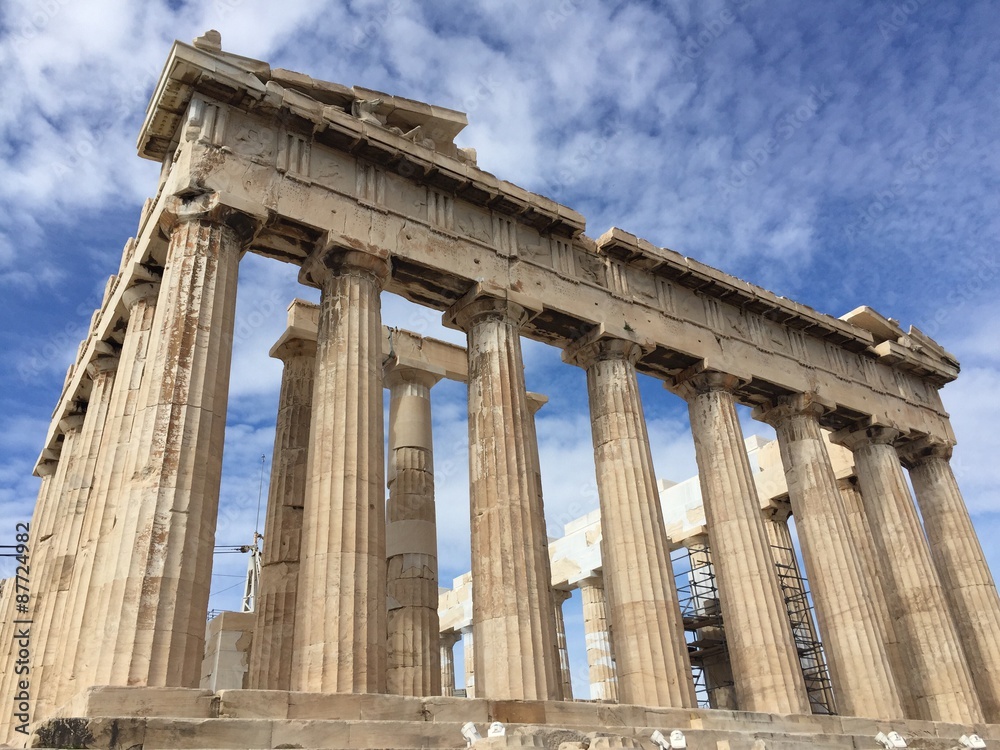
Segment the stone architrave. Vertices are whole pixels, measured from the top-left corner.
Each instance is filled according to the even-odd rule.
[[[492,297],[476,286],[444,315],[448,325],[466,331],[469,366],[469,430],[473,604],[473,631],[475,635],[475,667],[477,696],[495,699],[553,700],[559,696],[560,675],[556,658],[556,640],[549,557],[542,498],[535,476],[532,417],[527,402],[519,331],[531,315],[532,302],[514,295],[504,298]]]
[[[321,289],[316,365],[295,628],[292,690],[333,693],[378,693],[386,690],[386,553],[380,293],[391,271],[388,256],[347,249],[328,243],[318,247],[301,271],[300,280]]]
[[[735,376],[712,371],[696,373],[672,387],[688,401],[707,527],[738,702],[741,710],[785,714],[810,714],[810,706],[783,598],[779,589],[771,549],[763,525],[759,501],[735,407],[734,392],[740,381]]]
[[[599,328],[564,350],[563,360],[586,369],[602,530],[601,550],[608,610],[614,634],[618,693],[620,702],[663,707],[692,707],[697,704],[653,466],[646,425],[639,394],[635,363],[643,351],[638,343],[622,338],[609,337]]]
[[[833,440],[852,450],[866,515],[873,533],[880,569],[896,635],[900,641],[918,718],[966,724],[983,721],[982,711],[965,656],[927,545],[914,504],[902,473],[899,457],[893,445],[900,435],[897,430],[882,426],[844,428],[833,435]]]
[[[453,631],[440,633],[440,641],[439,645],[440,655],[441,683],[441,696],[454,696],[456,689],[454,654],[454,646],[461,638],[461,633]]]
[[[246,681],[249,689],[290,690],[305,492],[317,343],[315,338],[290,328],[270,351],[270,356],[282,360],[283,367],[278,406],[259,586],[254,609],[254,632]]]
[[[441,694],[441,675],[439,633],[437,548],[430,390],[440,379],[440,375],[390,359],[384,368],[385,384],[390,389],[387,529],[386,534],[388,618],[387,692],[401,695],[424,696]]]
[[[573,701],[572,681],[566,635],[564,614],[562,609],[564,602],[572,596],[571,591],[560,589],[554,589],[553,593],[557,643],[557,656],[560,668],[561,682],[561,700]]]
[[[121,612],[107,627],[102,647],[111,659],[108,684],[195,687],[200,681],[214,550],[232,352],[239,260],[260,225],[260,219],[224,206],[216,193],[191,198],[169,197],[159,219],[169,239],[144,376],[138,399],[121,504],[119,559],[108,612]]]
[[[603,576],[599,572],[580,581],[578,587],[581,592],[591,699],[609,702],[618,702],[616,667],[610,630]]]
[[[108,684],[115,650],[107,635],[119,625],[117,619],[106,616],[112,601],[119,601],[128,573],[134,539],[123,534],[124,521],[128,508],[126,491],[131,473],[127,467],[128,458],[133,455],[141,393],[150,376],[146,364],[154,329],[159,283],[138,279],[136,283],[123,290],[122,300],[126,311],[127,321],[119,358],[119,367],[104,435],[95,487],[91,532],[94,538],[93,559],[89,580],[78,582],[85,587],[81,631],[92,635],[79,641],[72,667],[72,692],[79,692],[92,685]]]
[[[908,468],[934,563],[960,637],[987,723],[1000,723],[1000,597],[950,464],[952,444],[924,437],[899,449],[904,465]]]
[[[843,501],[818,420],[827,409],[807,394],[783,398],[757,414],[775,428],[800,543],[839,713],[843,715],[888,719],[902,718],[903,709],[875,612],[867,596],[864,573],[854,549]]]

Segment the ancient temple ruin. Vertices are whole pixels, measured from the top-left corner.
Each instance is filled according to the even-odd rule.
[[[955,436],[937,391],[959,375],[958,362],[937,342],[865,307],[833,318],[615,228],[592,240],[580,213],[479,170],[474,151],[454,144],[467,119],[459,112],[370,90],[333,84],[222,51],[217,33],[171,49],[138,139],[139,156],[162,163],[160,178],[68,374],[35,470],[42,482],[31,526],[30,671],[19,675],[17,586],[3,586],[0,740],[39,747],[316,748],[510,747],[654,747],[653,732],[684,732],[660,747],[877,747],[876,734],[896,731],[933,749],[1000,739],[1000,601],[949,463]],[[284,363],[261,577],[245,687],[229,690],[200,689],[227,406],[239,262],[246,251],[301,267],[299,281],[320,290],[320,306],[292,306],[288,330],[271,352]],[[573,700],[560,667],[559,602],[570,584],[554,590],[533,414],[543,400],[526,393],[521,336],[559,347],[565,362],[586,370],[600,506],[600,564],[577,579],[605,651],[590,677],[606,687],[591,700]],[[729,689],[716,708],[699,708],[691,662],[714,626],[681,609],[660,502],[636,375],[651,375],[688,404],[704,512],[691,570],[711,565],[713,610],[725,629],[725,663]],[[443,376],[467,382],[469,401],[472,594],[468,631],[475,697],[457,697],[446,679],[455,628],[443,628],[439,613],[430,391]],[[774,523],[762,510],[794,515],[829,679],[826,711],[818,713],[775,552]],[[382,329],[379,296],[384,290],[442,312],[444,324],[467,333],[467,348],[421,344]],[[735,408],[739,403],[775,428],[785,484],[780,507],[761,502]],[[850,456],[848,477],[835,470],[830,443]],[[388,473],[382,408],[386,388],[390,401]]]

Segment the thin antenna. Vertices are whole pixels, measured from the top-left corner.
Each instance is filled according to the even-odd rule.
[[[254,546],[256,546],[257,541],[260,537],[259,530],[260,513],[261,507],[262,496],[263,476],[265,463],[266,459],[265,454],[261,454],[261,462],[259,482],[258,500],[254,536]]]

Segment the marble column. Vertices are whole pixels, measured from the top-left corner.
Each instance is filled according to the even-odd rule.
[[[760,505],[736,411],[734,393],[739,379],[719,372],[701,372],[673,386],[688,402],[708,533],[740,710],[785,714],[810,714],[810,706],[783,598],[779,588],[770,547],[761,518]]]
[[[888,427],[873,426],[868,428],[842,429],[832,439],[853,451],[865,512],[874,537],[880,569],[894,622],[895,633],[901,642],[911,690],[915,698],[917,718],[966,724],[983,721],[983,715],[966,660],[911,497],[903,476],[899,458],[893,445],[900,433]]]
[[[471,626],[462,629],[461,636],[463,641],[464,655],[464,666],[466,698],[472,698],[477,697],[475,685],[475,647],[474,630]]]
[[[461,638],[461,633],[453,631],[440,633],[439,648],[440,654],[441,696],[455,696],[456,687],[454,657],[454,646]]]
[[[103,437],[108,421],[119,360],[114,347],[101,341],[97,348],[101,353],[86,368],[92,382],[89,403],[80,439],[82,458],[75,476],[66,484],[63,499],[63,511],[68,517],[68,532],[62,543],[59,589],[53,601],[58,624],[48,638],[41,670],[36,672],[39,683],[36,699],[40,715],[49,707],[62,705],[76,690],[72,667],[77,646],[86,636],[81,630],[86,608],[85,596],[92,560],[93,530],[91,521],[102,498],[95,497],[96,483],[101,458]]]
[[[582,580],[577,584],[581,593],[591,700],[618,702],[618,690],[615,661],[607,611],[607,607],[603,576],[595,575]]]
[[[855,551],[863,574],[865,595],[872,607],[878,632],[883,641],[905,717],[917,717],[916,703],[909,685],[909,674],[889,609],[888,600],[884,592],[873,537],[865,513],[857,478],[852,476],[838,479],[838,485],[844,505],[852,547]]]
[[[294,328],[288,328],[270,352],[270,356],[283,362],[267,508],[259,585],[254,612],[254,632],[246,681],[248,689],[290,690],[305,492],[317,343],[314,338],[304,336]]]
[[[300,280],[321,289],[316,366],[295,629],[292,690],[334,693],[380,693],[386,690],[386,565],[383,400],[380,294],[391,268],[388,257],[326,244],[317,249],[303,267]]]
[[[867,596],[865,574],[854,550],[846,512],[819,421],[826,408],[807,395],[785,397],[757,415],[775,428],[802,552],[837,704],[837,712],[844,715],[886,719],[903,718],[903,708],[874,609]]]
[[[572,595],[571,591],[559,589],[554,589],[553,594],[556,629],[557,656],[560,669],[561,685],[560,700],[573,701],[572,681],[567,643],[563,605]]]
[[[901,447],[900,454],[909,473],[921,514],[932,557],[962,643],[987,723],[1000,723],[1000,597],[950,464],[952,444],[931,438],[924,438]]]
[[[14,620],[31,619],[34,611],[34,602],[37,592],[29,576],[28,612],[17,612],[17,595],[26,593],[16,591],[16,579],[8,579],[3,596],[5,608],[0,609],[0,664],[13,665],[18,656],[20,645],[14,636],[17,625]],[[48,458],[39,462],[34,471],[41,481],[32,517],[28,524],[28,538],[29,566],[34,565],[34,541],[41,531],[45,517],[50,511],[50,491],[58,466],[58,460]],[[9,666],[0,671],[0,704],[9,708],[0,713],[0,743],[10,742],[14,739],[12,726],[14,698],[21,677]],[[16,534],[12,538],[12,543],[16,544]],[[21,529],[15,533],[23,533]]]
[[[81,404],[87,411],[70,415],[60,420],[59,425],[64,437],[51,499],[54,503],[49,534],[40,529],[32,533],[33,548],[30,552],[30,585],[32,629],[30,671],[31,681],[35,688],[32,716],[34,722],[51,716],[52,696],[60,681],[59,676],[52,674],[52,654],[62,635],[63,612],[60,607],[64,602],[71,576],[73,558],[71,553],[78,541],[79,529],[78,513],[83,512],[77,506],[90,449],[89,438],[91,430],[85,430],[89,404]]]
[[[441,694],[441,675],[439,633],[437,548],[430,390],[441,377],[437,374],[389,360],[384,369],[385,383],[390,390],[387,529],[386,533],[388,619],[387,692],[401,695],[424,696]]]
[[[121,612],[113,638],[112,684],[196,687],[200,681],[213,559],[229,386],[239,259],[260,223],[255,219],[221,205],[214,193],[191,199],[169,198],[159,220],[169,238],[148,360],[135,420],[133,472],[128,476],[123,551],[130,553],[122,599],[110,605],[109,612]]]
[[[513,299],[481,296],[476,288],[445,313],[449,324],[467,332],[469,367],[469,434],[473,603],[473,628],[476,643],[475,668],[478,695],[492,699],[552,700],[558,698],[560,681],[555,646],[555,629],[549,556],[542,497],[536,482],[532,419],[527,403],[519,331],[531,316],[528,308]]]
[[[664,707],[695,707],[696,698],[654,472],[646,425],[640,399],[635,364],[641,353],[639,344],[618,338],[604,338],[600,329],[573,344],[563,352],[563,360],[586,369],[602,530],[601,550],[608,609],[614,634],[619,700],[624,703]]]
[[[80,585],[87,587],[80,631],[91,635],[80,640],[73,664],[74,693],[94,685],[109,684],[114,657],[119,618],[108,618],[106,612],[122,610],[125,583],[128,578],[135,533],[124,534],[129,509],[127,487],[133,472],[128,462],[135,452],[135,436],[140,433],[137,411],[141,403],[140,392],[144,393],[153,377],[146,365],[150,341],[154,336],[154,323],[159,284],[141,281],[123,291],[122,298],[127,318],[119,359],[119,372],[115,382],[96,480],[91,531],[94,539],[93,560],[89,581]]]
[[[798,564],[788,522],[790,508],[786,503],[762,510],[762,518],[766,534],[770,542],[779,583],[799,657],[799,661],[813,713],[836,713],[836,705],[831,687],[824,647],[821,641],[810,607],[807,584]]]

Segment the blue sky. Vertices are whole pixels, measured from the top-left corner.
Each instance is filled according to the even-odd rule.
[[[1000,30],[995,3],[724,1],[652,3],[591,0],[417,3],[402,1],[335,3],[216,0],[210,3],[10,1],[0,11],[0,64],[5,72],[4,104],[0,112],[0,308],[0,513],[10,526],[30,513],[39,481],[30,474],[66,371],[127,238],[134,232],[143,200],[156,188],[157,165],[137,158],[134,144],[147,102],[173,38],[189,41],[210,27],[221,30],[224,49],[331,81],[377,89],[466,111],[471,124],[456,140],[478,150],[480,167],[583,212],[592,237],[615,225],[836,316],[863,304],[929,333],[960,358],[963,375],[942,392],[959,440],[953,464],[994,571],[1000,570],[1000,464],[997,460],[1000,380],[999,122]],[[261,454],[269,467],[280,367],[265,354],[284,326],[284,308],[293,296],[316,298],[296,283],[294,269],[250,256],[243,263],[218,542],[245,544],[254,528]],[[597,505],[583,372],[561,364],[557,350],[525,341],[528,386],[552,398],[537,417],[549,534]],[[442,382],[433,391],[443,582],[468,569],[465,400],[462,386]],[[684,404],[644,377],[643,396],[658,476],[680,481],[696,471]],[[384,322],[456,341],[436,314],[385,295]],[[234,606],[243,562],[233,555],[218,558],[212,607]],[[579,632],[579,601],[566,604],[570,629]],[[774,434],[743,414],[746,433]],[[583,672],[579,650],[573,660],[578,682]]]

